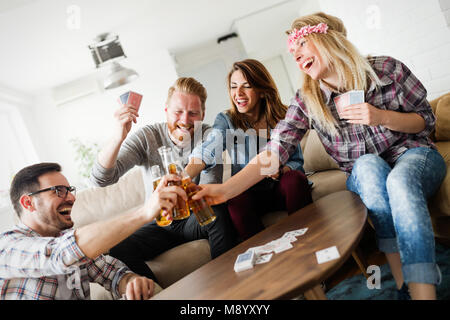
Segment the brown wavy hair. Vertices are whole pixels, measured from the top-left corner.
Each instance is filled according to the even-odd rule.
[[[272,77],[264,65],[259,61],[252,59],[247,59],[234,63],[227,77],[228,92],[232,107],[227,112],[231,119],[231,121],[235,127],[245,130],[252,128],[249,119],[245,114],[239,113],[234,103],[230,93],[231,91],[231,76],[235,71],[240,70],[249,84],[255,89],[258,96],[262,96],[260,99],[260,113],[258,117],[258,120],[265,115],[269,127],[274,128],[278,122],[284,118],[288,107],[282,103],[277,87]]]

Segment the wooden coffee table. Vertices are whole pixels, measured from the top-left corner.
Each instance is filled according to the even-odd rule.
[[[324,197],[294,213],[216,258],[157,294],[152,299],[169,300],[216,300],[291,299],[304,293],[307,299],[327,299],[319,284],[335,272],[349,257],[361,239],[367,220],[367,209],[357,195],[348,191],[340,191]],[[285,232],[306,227],[308,231],[296,241],[292,243],[294,248],[274,255],[269,263],[255,265],[253,269],[237,273],[234,270],[234,263],[238,254],[245,252],[248,248],[263,245],[282,236]],[[340,258],[318,265],[315,252],[335,245],[340,253]]]

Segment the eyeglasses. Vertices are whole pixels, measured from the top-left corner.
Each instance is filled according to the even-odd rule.
[[[68,192],[71,192],[74,196],[76,193],[76,187],[74,186],[70,186],[58,185],[60,186],[55,186],[47,188],[30,193],[27,195],[30,196],[35,195],[42,192],[54,190],[57,196],[61,198],[65,198],[67,196]]]

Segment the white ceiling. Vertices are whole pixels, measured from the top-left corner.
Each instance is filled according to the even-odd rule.
[[[167,49],[171,52],[176,52],[229,33],[233,28],[233,21],[250,14],[289,1],[272,0],[114,0],[0,0],[0,40],[2,44],[0,54],[0,85],[34,95],[43,89],[50,88],[93,72],[95,68],[88,47],[97,35],[104,32],[113,32],[119,35],[126,54],[129,58],[145,55],[143,51]],[[67,25],[74,13],[66,11],[72,5],[76,5],[80,10],[80,29],[70,29]]]

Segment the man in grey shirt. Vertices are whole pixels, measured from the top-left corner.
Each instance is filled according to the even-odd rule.
[[[187,163],[190,152],[196,144],[202,143],[211,127],[202,123],[205,113],[206,90],[199,82],[192,78],[179,78],[169,90],[165,110],[167,122],[142,127],[128,137],[132,124],[137,122],[138,113],[134,106],[126,105],[119,108],[114,114],[115,122],[114,134],[104,147],[99,153],[97,160],[92,169],[91,180],[94,184],[103,187],[117,182],[121,176],[136,165],[141,167],[143,173],[146,197],[150,195],[153,189],[152,182],[153,178],[150,169],[153,165],[164,167],[157,149],[162,146],[171,147],[181,160],[183,168]],[[236,245],[236,233],[229,216],[226,205],[212,206],[217,217],[215,221],[203,227],[199,225],[194,215],[184,220],[175,220],[168,227],[159,227],[154,221],[144,226],[128,238],[110,250],[110,255],[124,262],[132,270],[138,274],[157,280],[153,273],[145,262],[162,253],[176,246],[189,241],[204,238],[209,240],[212,259]],[[203,171],[201,175],[193,180],[197,183],[217,183],[222,181],[222,166],[217,166],[209,171]]]

